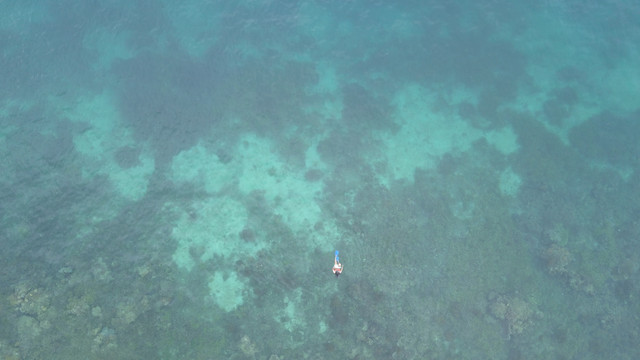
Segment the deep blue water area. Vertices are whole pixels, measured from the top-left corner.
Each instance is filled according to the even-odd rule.
[[[639,359],[640,249],[640,141],[640,5],[629,0],[583,1],[319,1],[86,1],[0,1],[0,359],[510,359]],[[344,270],[338,278],[331,272],[336,249]]]

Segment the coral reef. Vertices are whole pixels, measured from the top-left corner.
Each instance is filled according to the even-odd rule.
[[[563,279],[572,289],[578,291],[591,295],[595,294],[595,287],[586,277],[576,271],[569,268],[570,263],[573,261],[574,257],[568,249],[555,243],[544,251],[543,256],[546,262],[547,271],[551,274],[556,275]]]
[[[546,269],[548,273],[556,276],[563,280],[571,289],[585,293],[589,295],[594,295],[595,291],[594,285],[585,275],[571,267],[571,265],[575,258],[569,248],[570,232],[561,224],[557,224],[545,232],[551,244],[543,251],[541,256],[545,262]]]
[[[93,330],[93,334],[94,336],[92,346],[92,352],[96,353],[99,352],[103,352],[117,348],[117,339],[116,334],[114,330],[108,327],[100,327]]]
[[[556,244],[554,244],[545,250],[543,256],[546,261],[546,266],[549,273],[554,274],[558,274],[565,275],[569,273],[567,267],[573,259],[573,257],[569,251],[565,248]]]
[[[10,297],[10,302],[20,314],[28,315],[39,318],[46,312],[50,305],[50,297],[43,289],[32,287],[24,283],[22,283],[15,286],[13,294]]]
[[[239,344],[239,348],[245,357],[252,359],[256,358],[257,349],[256,344],[246,335],[244,335],[240,340]]]
[[[7,360],[18,360],[22,359],[19,349],[9,344],[3,340],[0,340],[0,359]]]
[[[38,321],[34,318],[27,315],[23,315],[17,318],[16,325],[17,331],[19,336],[21,340],[21,347],[29,349],[33,347],[38,341],[38,339],[41,334],[43,329],[41,327]]]
[[[548,238],[551,242],[560,246],[566,246],[568,242],[569,237],[569,233],[567,229],[561,224],[555,224],[552,228],[548,229],[545,233]]]
[[[132,323],[143,313],[150,309],[150,305],[149,300],[147,296],[143,296],[138,299],[129,299],[120,303],[116,307],[116,316],[112,320],[112,324],[117,327],[120,326],[120,327],[128,325]]]
[[[520,334],[528,327],[532,324],[534,320],[542,318],[543,314],[532,305],[516,296],[498,295],[490,299],[489,310],[492,316],[501,321],[504,325],[509,339],[514,335]]]
[[[91,307],[86,296],[81,297],[75,297],[71,298],[67,301],[66,312],[68,314],[76,316],[82,316],[86,314],[90,311]]]

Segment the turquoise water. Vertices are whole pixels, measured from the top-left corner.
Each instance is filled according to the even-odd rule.
[[[451,2],[435,1],[255,1],[219,2],[190,0],[85,2],[50,0],[0,3],[0,359],[636,359],[640,357],[639,157],[640,151],[640,6],[630,1]],[[331,272],[334,250],[339,250],[344,272],[338,279]]]

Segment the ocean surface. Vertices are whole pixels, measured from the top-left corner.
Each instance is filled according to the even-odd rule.
[[[287,1],[123,0],[105,1],[27,0],[0,3],[0,359],[230,359],[234,360],[411,359],[639,359],[640,352],[640,3],[631,0],[441,1],[291,0]],[[331,273],[336,249],[344,269],[338,278]]]

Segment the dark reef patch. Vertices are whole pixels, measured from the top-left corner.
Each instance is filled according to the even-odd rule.
[[[565,82],[571,82],[582,81],[585,79],[585,75],[583,71],[575,67],[571,66],[565,66],[560,69],[556,72],[556,76],[558,80]]]
[[[318,144],[317,149],[323,160],[338,167],[353,168],[364,165],[363,155],[367,150],[369,140],[366,135],[361,135],[355,131],[345,132],[343,131],[333,130],[330,135]]]
[[[139,158],[141,151],[141,149],[128,146],[123,147],[119,148],[115,151],[114,158],[118,165],[124,169],[128,169],[137,166],[141,164]]]
[[[226,149],[222,148],[215,149],[215,153],[218,158],[218,159],[222,164],[226,164],[230,163],[233,159],[231,152]]]
[[[202,136],[208,135],[219,117],[216,111],[216,86],[221,80],[215,66],[216,62],[196,62],[177,49],[160,55],[146,51],[134,58],[120,62],[115,67],[115,73],[125,85],[120,94],[121,111],[133,129],[138,140],[150,140],[155,150],[156,161],[162,165],[178,153],[195,145]]]
[[[557,126],[561,126],[564,119],[566,119],[570,114],[569,109],[556,99],[550,99],[545,101],[543,105],[543,112],[545,116],[551,124]]]
[[[469,102],[465,101],[462,101],[458,106],[458,114],[461,118],[466,119],[473,119],[477,116],[478,112],[475,105]]]
[[[345,124],[352,129],[385,129],[394,130],[397,126],[390,117],[391,111],[391,106],[385,101],[374,97],[362,86],[358,84],[348,84],[342,88],[344,107],[342,113],[342,118]]]
[[[249,227],[245,227],[240,231],[239,236],[243,241],[248,242],[254,242],[256,238],[256,235],[254,231]]]
[[[633,299],[636,292],[635,286],[633,280],[622,280],[615,283],[613,291],[617,299],[623,302],[627,302]]]
[[[637,166],[639,161],[640,145],[637,134],[640,134],[640,110],[626,116],[617,115],[609,112],[604,112],[597,115],[572,130],[569,135],[570,142],[581,154],[591,159],[608,163],[618,166]]]
[[[543,105],[543,112],[550,123],[557,126],[561,126],[563,121],[570,116],[574,106],[578,101],[578,96],[576,90],[570,87],[566,87],[554,90],[550,97]]]
[[[315,182],[321,180],[324,175],[324,171],[317,169],[311,169],[307,171],[306,171],[304,177],[305,175],[305,180],[311,182]]]

